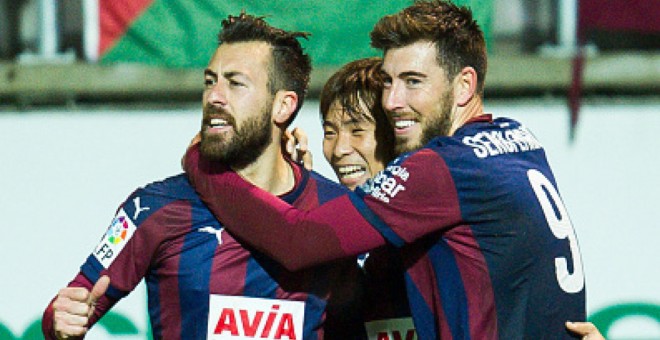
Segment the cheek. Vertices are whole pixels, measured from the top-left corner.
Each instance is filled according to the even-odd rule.
[[[324,140],[322,146],[323,150],[323,154],[325,158],[328,163],[331,163],[332,156],[334,144],[332,141]]]
[[[377,145],[375,140],[370,140],[368,141],[363,141],[359,146],[359,150],[364,160],[368,165],[372,173],[372,177],[381,167],[379,160],[377,162],[378,156],[376,153],[377,151],[376,147]]]

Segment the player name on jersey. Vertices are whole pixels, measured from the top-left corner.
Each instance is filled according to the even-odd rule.
[[[539,149],[542,147],[540,143],[529,130],[522,126],[516,128],[499,131],[487,131],[479,132],[472,136],[467,136],[463,137],[462,142],[467,145],[473,148],[476,156],[480,158],[484,158],[490,156],[494,156],[502,154],[529,151]]]
[[[249,338],[260,339],[302,339],[305,302],[295,301],[216,295],[210,295],[210,304],[207,340],[242,339]]]

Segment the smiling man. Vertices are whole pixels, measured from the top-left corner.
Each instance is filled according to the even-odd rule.
[[[356,255],[388,243],[401,248],[408,299],[419,339],[518,339],[573,338],[565,328],[565,320],[581,321],[585,319],[585,281],[577,238],[541,144],[528,129],[515,120],[495,117],[484,112],[482,99],[487,60],[483,34],[468,9],[438,0],[420,1],[396,14],[382,18],[371,33],[372,45],[384,51],[383,71],[384,87],[382,103],[395,130],[398,151],[403,153],[354,194],[343,195],[309,211],[302,211],[284,203],[244,180],[235,172],[212,166],[192,147],[186,158],[186,170],[196,189],[215,214],[222,217],[228,229],[292,270]],[[234,198],[249,203],[234,207],[226,206]]]
[[[149,313],[153,337],[157,339],[303,339],[344,338],[343,333],[359,332],[352,328],[351,310],[354,294],[361,292],[358,288],[360,273],[353,259],[295,272],[287,270],[262,254],[242,246],[207,209],[184,175],[180,174],[138,189],[121,206],[98,246],[82,265],[80,272],[69,285],[61,290],[45,311],[42,326],[46,339],[80,337],[119,300],[128,294],[145,278],[147,284]],[[268,25],[263,19],[243,13],[223,20],[218,47],[204,72],[203,111],[201,150],[205,157],[230,165],[249,181],[293,206],[306,210],[346,193],[346,189],[314,172],[310,172],[281,155],[281,135],[302,106],[309,80],[311,62],[298,41],[306,33],[285,31]],[[242,202],[232,201],[229,206],[241,206]]]
[[[394,158],[394,137],[392,128],[386,117],[381,105],[382,84],[380,78],[382,58],[367,58],[354,61],[347,64],[329,78],[321,92],[320,101],[320,111],[324,134],[322,147],[324,156],[332,168],[341,184],[353,190],[384,169],[386,164]]]

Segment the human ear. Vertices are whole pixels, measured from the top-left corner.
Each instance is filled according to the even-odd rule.
[[[477,83],[477,76],[476,72],[473,67],[464,67],[456,77],[455,80],[455,103],[459,106],[464,106],[468,104],[474,96],[475,94]]]
[[[295,111],[297,107],[298,103],[298,99],[297,94],[293,91],[289,91],[279,90],[276,94],[273,106],[273,119],[276,124],[282,124],[286,123]]]

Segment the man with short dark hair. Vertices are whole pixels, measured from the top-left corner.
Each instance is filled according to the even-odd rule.
[[[154,338],[183,339],[247,338],[284,339],[322,339],[325,326],[331,323],[334,327],[325,331],[338,339],[342,333],[356,331],[350,328],[353,294],[358,294],[359,272],[354,259],[294,272],[287,270],[262,254],[241,245],[211,213],[197,195],[185,176],[181,174],[138,189],[122,204],[100,243],[82,266],[80,272],[66,288],[62,289],[45,311],[42,326],[47,339],[81,336],[119,300],[131,292],[144,277],[147,285],[150,322]],[[308,85],[311,65],[298,40],[307,34],[286,31],[270,26],[261,18],[243,13],[223,20],[219,46],[204,72],[203,112],[201,146],[204,156],[230,165],[249,181],[298,208],[307,210],[345,193],[346,189],[314,172],[310,172],[282,156],[281,136],[302,105]],[[239,206],[243,202],[235,201],[228,205]]]

